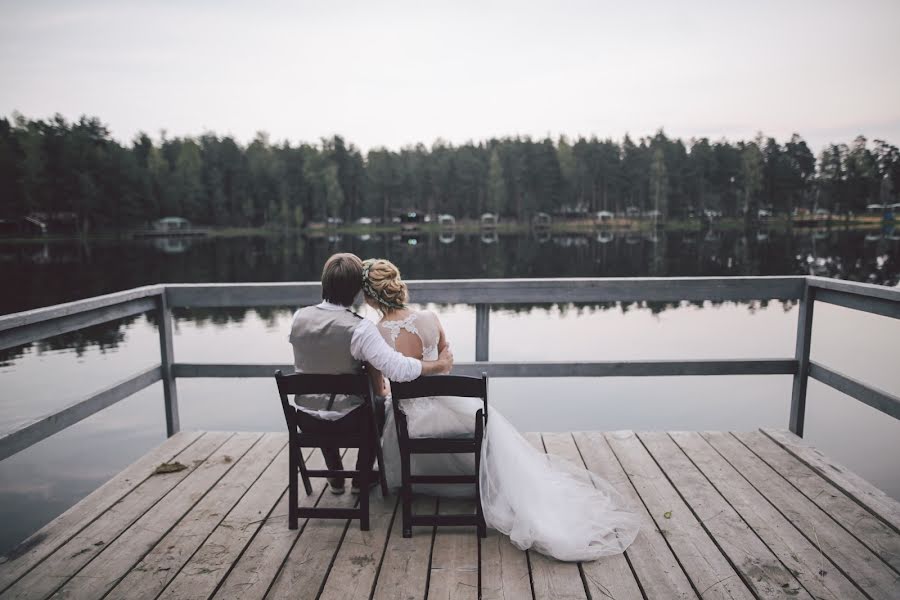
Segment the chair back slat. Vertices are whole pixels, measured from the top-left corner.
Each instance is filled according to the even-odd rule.
[[[478,377],[451,375],[438,375],[421,377],[413,381],[401,383],[391,382],[391,395],[396,400],[434,396],[474,397],[485,399],[487,393],[486,376]]]
[[[280,395],[293,394],[299,395],[316,394],[327,394],[334,393],[344,395],[352,395],[368,397],[369,393],[368,377],[365,373],[359,374],[317,374],[297,373],[286,375],[277,372],[275,376]]]

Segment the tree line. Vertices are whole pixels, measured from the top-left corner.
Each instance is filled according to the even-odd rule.
[[[338,135],[313,144],[274,143],[262,132],[245,146],[229,136],[167,137],[163,131],[158,141],[141,132],[128,146],[118,143],[99,119],[86,117],[70,123],[59,115],[47,120],[31,120],[17,114],[10,119],[0,118],[0,218],[16,218],[36,213],[75,213],[82,229],[135,227],[165,216],[182,216],[197,224],[246,227],[271,226],[299,227],[334,216],[348,222],[363,216],[389,219],[400,211],[415,209],[431,214],[448,213],[458,218],[474,218],[486,211],[525,221],[536,213],[581,214],[598,212],[658,211],[661,217],[688,218],[709,209],[730,216],[756,217],[760,208],[787,215],[800,208],[860,213],[870,204],[897,202],[895,190],[900,190],[900,150],[887,142],[859,137],[850,145],[830,144],[817,157],[797,133],[783,143],[762,134],[748,141],[670,138],[661,130],[651,137],[621,139],[510,137],[455,145],[438,140],[430,148],[420,144],[395,150],[376,148],[364,153]]]

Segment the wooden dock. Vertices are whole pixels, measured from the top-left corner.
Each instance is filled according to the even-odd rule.
[[[411,539],[402,539],[396,497],[373,496],[371,531],[361,532],[356,521],[302,520],[298,531],[287,529],[287,435],[280,433],[179,432],[25,541],[0,564],[0,598],[315,598],[332,600],[421,598],[562,599],[786,598],[893,599],[900,597],[900,504],[791,434],[768,429],[752,432],[556,433],[527,435],[540,449],[569,458],[607,478],[629,498],[644,520],[644,528],[627,553],[588,563],[562,563],[533,552],[521,552],[493,530],[481,541],[471,528],[416,528]],[[300,495],[308,505],[348,507],[356,496],[325,493],[322,479],[311,496]],[[459,512],[473,501],[422,497],[416,499],[419,511]],[[179,461],[186,469],[166,474],[152,474],[159,463]],[[318,450],[308,460],[321,464]]]

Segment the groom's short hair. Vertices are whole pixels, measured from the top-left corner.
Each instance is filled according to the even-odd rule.
[[[325,301],[344,306],[351,306],[362,285],[362,273],[363,267],[361,259],[353,253],[338,253],[331,256],[325,263],[322,274],[322,296]]]

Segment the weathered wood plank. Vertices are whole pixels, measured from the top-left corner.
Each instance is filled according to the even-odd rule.
[[[158,464],[171,461],[202,436],[202,432],[182,432],[165,441],[134,462],[68,510],[18,545],[6,556],[0,558],[0,593],[24,574],[95,520],[146,480]]]
[[[180,422],[176,380],[171,369],[174,362],[174,331],[172,311],[169,306],[166,294],[161,294],[157,299],[157,325],[160,348],[160,372],[164,396],[164,408],[166,419],[167,434],[171,436],[180,429]]]
[[[287,442],[287,434],[266,434],[241,458],[225,456],[224,461],[235,461],[234,465],[209,491],[127,574],[105,597],[110,600],[122,599],[153,600],[178,573],[181,569],[268,466]]]
[[[702,435],[740,474],[770,502],[811,542],[860,588],[872,598],[894,598],[897,590],[898,576],[893,570],[784,479],[779,474],[730,434],[723,432],[707,432]]]
[[[352,523],[348,529],[335,559],[319,600],[368,600],[374,590],[376,576],[383,559],[385,547],[390,534],[393,520],[400,517],[396,509],[398,502],[398,496],[394,494],[384,498],[377,488],[372,490],[372,496],[370,500],[370,531],[362,531]]]
[[[411,538],[402,538],[402,522],[398,513],[392,527],[380,572],[372,600],[388,600],[424,598],[427,590],[433,538],[433,527],[413,527],[413,534]],[[413,502],[413,514],[434,514],[437,507],[435,498],[426,496],[415,496]]]
[[[489,360],[490,309],[490,305],[480,304],[476,306],[476,361],[485,362]]]
[[[437,280],[412,280],[407,282],[413,302],[418,303],[506,304],[515,303],[652,301],[708,300],[799,299],[806,278],[794,276],[766,277],[564,278]],[[283,306],[309,305],[321,300],[321,288],[318,282],[296,283],[167,284],[165,288],[172,307]]]
[[[859,380],[812,361],[809,365],[809,376],[875,409],[896,419],[900,419],[900,396],[867,384]]]
[[[900,302],[900,290],[882,285],[873,284],[815,276],[806,276],[806,280],[808,284],[817,288],[825,290],[831,290],[847,294],[864,296],[874,298],[878,298],[895,302]]]
[[[289,530],[288,525],[288,494],[285,492],[244,551],[228,573],[214,595],[215,599],[260,600],[265,596],[292,547],[304,530],[308,520],[300,518],[298,530]],[[298,505],[306,507],[317,505],[325,492],[326,479],[315,478],[311,480],[313,492],[310,496],[300,492]],[[321,452],[315,449],[307,464],[310,469],[323,469],[325,465]],[[286,464],[283,474],[289,473]],[[288,477],[284,477],[286,487]]]
[[[183,471],[150,476],[156,465],[142,465],[146,470],[135,475],[144,479],[132,492],[126,495],[59,547],[32,570],[4,593],[4,598],[45,598],[69,580],[104,549],[118,538],[151,507],[168,494],[196,470],[198,466],[230,439],[231,433],[207,433],[176,456],[175,460],[189,467]]]
[[[797,362],[793,359],[685,360],[625,361],[571,362],[460,362],[454,364],[453,373],[460,375],[480,376],[483,371],[492,377],[609,377],[754,375],[793,374],[797,369]],[[173,367],[174,376],[181,378],[214,377],[247,378],[252,377],[271,377],[277,369],[291,373],[294,365],[282,364],[218,364],[176,363]]]
[[[161,365],[155,365],[136,374],[53,412],[37,418],[13,431],[0,435],[0,461],[41,441],[66,428],[79,422],[153,384],[161,378]]]
[[[287,487],[288,451],[285,447],[233,509],[227,515],[161,594],[159,599],[170,600],[204,600],[211,596],[276,506]],[[287,434],[282,434],[286,443]]]
[[[512,544],[507,536],[489,528],[487,532],[487,537],[480,540],[481,558],[480,568],[482,596],[483,600],[520,600],[533,597],[529,572],[528,559],[525,552],[521,551]]]
[[[535,600],[550,599],[570,600],[584,599],[588,597],[577,563],[562,562],[533,550],[528,550],[528,557]],[[546,451],[540,433],[526,433],[522,435],[536,448],[542,452]]]
[[[798,435],[803,436],[809,371],[816,289],[810,286],[806,286],[799,306],[795,345],[795,358],[797,365],[792,384],[791,402],[789,412],[789,428]]]
[[[155,300],[152,296],[157,296],[162,292],[155,286],[151,288],[138,288],[114,294],[84,300],[0,317],[0,349],[9,348],[118,319],[124,318],[155,309]]]
[[[722,598],[749,599],[753,597],[736,572],[697,520],[633,432],[618,432],[611,434],[606,434],[606,438],[658,527],[662,532],[694,586],[703,598]]]
[[[625,553],[647,598],[651,600],[667,600],[672,599],[687,600],[698,596],[659,529],[650,515],[601,432],[577,432],[572,435],[587,467],[593,472],[602,477],[621,493],[642,519],[642,529],[635,540]]]
[[[735,510],[680,449],[665,432],[651,433],[638,433],[639,438],[690,508],[696,518],[739,573],[742,579],[756,597],[761,599],[792,598],[812,600],[812,597]]]
[[[70,302],[0,316],[0,331],[5,331],[51,320],[117,305],[134,300],[157,296],[163,293],[163,285],[151,285]]]
[[[818,474],[890,525],[895,531],[900,532],[900,503],[850,470],[827,457],[818,450],[789,432],[780,430],[764,428],[763,432]]]
[[[478,553],[478,537],[474,527],[437,527],[433,546],[429,585],[427,598],[432,599],[462,600],[467,599],[473,600],[479,598],[478,579],[479,566]],[[461,514],[474,513],[476,508],[474,499],[454,498],[441,498],[439,504],[439,514]]]
[[[330,567],[348,527],[359,526],[359,520],[310,518],[297,541],[289,553],[270,590],[266,595],[266,599],[292,598],[313,600],[317,598],[329,574]],[[346,491],[342,496],[326,493],[317,506],[324,508],[350,509],[356,505],[358,497]],[[355,464],[357,449],[349,449],[343,458],[345,466]]]
[[[753,432],[734,432],[735,436],[815,504],[830,515],[848,531],[900,573],[900,535],[870,512],[854,501],[783,448],[759,431]]]
[[[54,598],[98,598],[104,596],[197,503],[232,467],[235,459],[243,456],[260,438],[260,433],[237,433],[194,470],[174,489],[145,513],[117,538],[112,543],[104,545],[102,551],[55,593]]]
[[[624,554],[617,554],[589,562],[581,563],[580,567],[591,598],[610,597],[623,600],[628,599],[641,599],[642,596],[634,575]],[[564,458],[576,465],[586,467],[575,443],[571,433],[543,433],[542,436],[547,452]]]
[[[794,574],[807,591],[817,598],[860,599],[864,597],[854,584],[830,563],[821,553],[818,548],[805,537],[762,495],[697,432],[676,432],[670,434],[673,439],[784,565]],[[826,575],[819,574],[822,570],[827,571]]]

